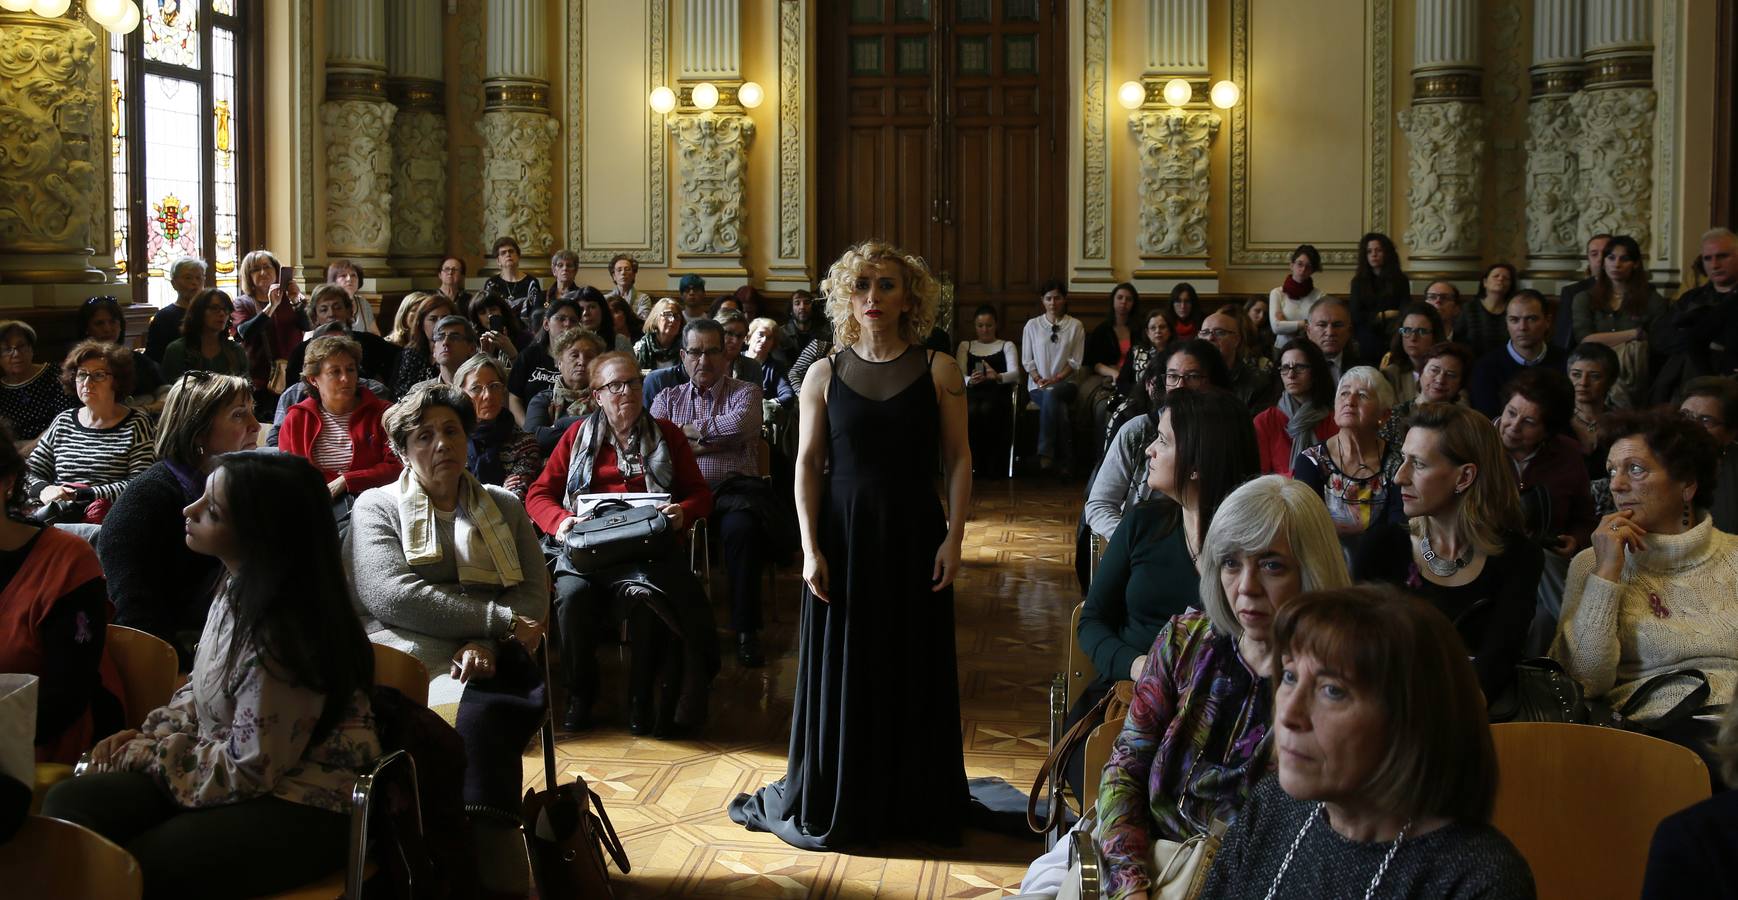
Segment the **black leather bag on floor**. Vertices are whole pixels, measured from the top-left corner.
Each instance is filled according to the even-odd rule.
[[[630,862],[596,792],[580,777],[572,784],[557,785],[554,745],[553,713],[546,708],[542,736],[547,788],[542,791],[526,790],[521,811],[521,825],[538,897],[595,900],[614,897],[605,857],[605,851],[623,875],[631,870]],[[546,648],[539,651],[547,681],[549,670]]]
[[[662,559],[674,548],[675,535],[668,518],[655,506],[634,506],[624,501],[606,499],[593,507],[593,516],[575,524],[563,539],[563,549],[569,565],[579,573],[593,572],[619,564]]]

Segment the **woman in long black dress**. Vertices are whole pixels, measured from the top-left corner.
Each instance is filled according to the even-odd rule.
[[[960,732],[952,585],[960,567],[961,543],[972,483],[963,377],[953,357],[920,346],[933,324],[940,288],[921,260],[882,242],[866,242],[852,247],[833,265],[824,286],[839,351],[814,364],[803,384],[796,492],[806,585],[800,632],[800,653],[787,775],[752,795],[739,795],[730,806],[731,819],[753,830],[770,832],[802,849],[834,850],[887,840],[917,839],[957,844],[969,806]],[[947,487],[946,511],[931,484],[938,454]]]

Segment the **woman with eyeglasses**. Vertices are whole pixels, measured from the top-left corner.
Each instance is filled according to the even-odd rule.
[[[1268,296],[1267,315],[1272,332],[1281,346],[1298,337],[1304,336],[1309,312],[1315,303],[1326,296],[1313,281],[1313,275],[1320,271],[1323,262],[1315,245],[1301,244],[1291,254],[1288,273],[1280,286],[1271,290]]]
[[[348,337],[329,335],[315,339],[306,350],[301,376],[310,389],[310,395],[289,409],[279,430],[279,447],[283,452],[309,458],[322,473],[332,502],[348,507],[350,499],[368,489],[396,481],[403,465],[390,451],[382,418],[388,405],[359,383],[360,345]]]
[[[126,336],[125,318],[118,301],[113,296],[88,298],[79,310],[77,331],[81,340],[91,340],[125,346]],[[133,350],[134,377],[132,390],[125,398],[127,404],[153,415],[160,411],[168,389],[159,367],[144,351]]]
[[[1587,460],[1590,478],[1603,478],[1605,463],[1603,454],[1598,452],[1601,442],[1599,427],[1600,419],[1614,408],[1611,395],[1620,371],[1620,362],[1615,352],[1608,346],[1593,342],[1583,342],[1570,353],[1567,366],[1568,376],[1574,392],[1574,405],[1570,424]]]
[[[433,344],[441,319],[457,314],[457,308],[452,300],[441,294],[427,294],[408,317],[411,326],[390,387],[393,395],[402,396],[418,384],[440,375],[440,369],[434,359]]]
[[[76,396],[82,406],[60,413],[43,433],[26,461],[25,491],[30,501],[40,504],[44,521],[99,524],[109,505],[124,492],[130,479],[148,469],[154,461],[155,425],[148,415],[125,405],[121,399],[132,388],[132,353],[117,345],[87,340],[72,348],[62,366],[62,384]]]
[[[500,486],[513,493],[523,502],[530,485],[542,469],[543,455],[535,438],[520,428],[509,415],[501,415],[506,409],[508,371],[497,359],[479,353],[462,365],[455,374],[455,383],[470,400],[477,423],[470,435],[466,467],[483,484]]]
[[[569,730],[589,729],[599,686],[596,646],[603,636],[617,631],[612,605],[618,597],[626,608],[632,643],[627,724],[631,734],[670,737],[698,728],[705,721],[710,681],[719,668],[714,625],[701,586],[688,567],[685,546],[665,558],[623,564],[585,573],[575,568],[563,552],[555,551],[555,619],[560,635],[562,677],[570,695],[562,724]],[[559,547],[573,526],[593,516],[595,507],[615,493],[652,493],[668,495],[659,508],[673,530],[683,534],[712,511],[712,496],[688,440],[674,423],[652,417],[643,400],[643,379],[635,358],[612,350],[591,361],[588,375],[598,399],[598,409],[567,428],[528,494],[525,507],[540,529]],[[666,688],[660,696],[654,689],[660,680]]]
[[[634,345],[633,354],[643,371],[680,365],[681,336],[682,328],[685,323],[681,305],[674,299],[664,298],[653,304],[645,320],[645,330],[640,340]]]
[[[165,350],[161,369],[164,377],[172,381],[188,370],[198,370],[230,375],[249,375],[248,355],[239,344],[229,339],[228,335],[233,309],[231,298],[221,290],[207,288],[195,297],[183,319],[181,337],[171,342]]]
[[[439,282],[436,292],[455,304],[463,302],[465,293],[464,282],[467,272],[467,265],[463,259],[458,257],[446,257],[442,261],[439,271]]]
[[[1471,350],[1461,343],[1437,343],[1427,353],[1423,367],[1418,370],[1418,395],[1412,399],[1395,405],[1379,430],[1379,438],[1397,447],[1401,444],[1415,408],[1425,403],[1464,403],[1465,395],[1463,388],[1470,378],[1474,362]]]
[[[1389,382],[1375,368],[1360,366],[1348,370],[1340,379],[1335,396],[1334,421],[1340,430],[1332,437],[1302,451],[1293,462],[1294,477],[1321,494],[1343,540],[1361,533],[1376,522],[1404,521],[1399,489],[1392,477],[1402,461],[1398,446],[1380,436],[1380,427],[1391,411],[1393,392]]]
[[[1308,447],[1327,441],[1337,433],[1338,427],[1333,418],[1333,397],[1331,369],[1320,349],[1306,337],[1295,337],[1281,352],[1278,370],[1283,390],[1278,402],[1255,416],[1254,423],[1260,454],[1260,466],[1263,474],[1292,475],[1294,460]]]
[[[525,418],[524,429],[534,437],[542,453],[551,453],[561,438],[574,423],[596,411],[598,399],[591,388],[589,372],[591,362],[609,349],[600,336],[582,327],[576,326],[563,332],[554,342],[555,361],[558,371],[554,382],[533,397]]]
[[[59,367],[34,362],[35,329],[21,320],[0,320],[0,417],[11,425],[14,439],[21,453],[28,454],[43,430],[62,412],[77,405],[72,396],[61,384]]]
[[[1382,364],[1381,370],[1394,389],[1397,403],[1403,403],[1417,398],[1419,391],[1419,379],[1431,349],[1442,339],[1443,325],[1438,311],[1426,302],[1412,302],[1402,311],[1401,324],[1395,331],[1389,351]]]

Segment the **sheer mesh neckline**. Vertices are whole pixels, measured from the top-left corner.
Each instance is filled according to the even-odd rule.
[[[925,349],[912,344],[897,358],[882,363],[865,360],[848,347],[841,350],[834,358],[834,376],[844,382],[853,392],[866,399],[878,402],[887,400],[906,390],[929,373],[929,365]]]

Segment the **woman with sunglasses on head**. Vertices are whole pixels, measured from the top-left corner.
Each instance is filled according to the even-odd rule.
[[[90,340],[126,346],[126,323],[120,304],[113,296],[88,298],[78,312],[77,332],[81,340]],[[130,393],[124,398],[127,404],[153,415],[160,411],[169,386],[162,375],[159,366],[142,350],[132,350],[134,379]]]

